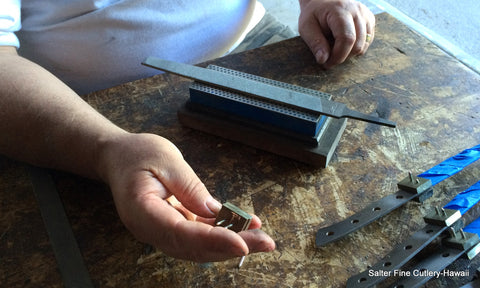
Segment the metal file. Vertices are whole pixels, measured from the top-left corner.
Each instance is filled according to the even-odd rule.
[[[218,71],[166,60],[154,57],[148,57],[142,64],[150,67],[168,72],[192,79],[196,81],[241,93],[247,94],[251,96],[278,102],[308,111],[317,112],[324,115],[336,118],[350,118],[395,128],[395,122],[348,109],[345,104],[324,99],[300,92],[273,86],[248,79],[240,78],[233,75],[229,75]]]

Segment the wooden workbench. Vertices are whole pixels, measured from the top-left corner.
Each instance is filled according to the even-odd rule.
[[[334,157],[327,168],[320,169],[183,127],[177,121],[176,110],[187,100],[189,80],[172,75],[160,75],[87,95],[86,100],[115,123],[130,131],[155,133],[164,136],[174,142],[214,196],[223,202],[230,201],[249,212],[256,213],[263,221],[263,229],[275,239],[278,248],[273,253],[249,255],[241,269],[235,269],[238,259],[223,262],[199,264],[172,259],[135,240],[118,219],[108,188],[100,183],[59,172],[52,173],[93,282],[99,287],[343,287],[349,277],[376,263],[396,244],[423,225],[422,216],[431,207],[444,204],[457,193],[480,180],[480,163],[474,163],[464,171],[436,186],[434,197],[423,204],[411,203],[343,240],[319,249],[314,247],[315,233],[318,228],[332,224],[354,213],[373,201],[396,191],[396,184],[408,171],[421,172],[464,149],[480,143],[480,76],[473,72],[426,40],[386,14],[377,17],[377,29],[375,41],[365,56],[353,58],[339,67],[326,71],[315,64],[311,54],[301,39],[297,38],[255,50],[214,60],[217,65],[319,90],[333,94],[336,101],[346,103],[349,108],[391,119],[399,125],[395,129],[349,120]],[[0,157],[0,287],[62,287],[61,280],[25,168],[22,164]],[[466,283],[474,276],[473,271],[469,278],[440,278],[428,283],[428,288]],[[470,263],[462,259],[457,265],[473,270],[480,265],[478,259]]]

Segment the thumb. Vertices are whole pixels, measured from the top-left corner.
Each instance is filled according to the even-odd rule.
[[[202,217],[209,218],[215,217],[221,208],[221,203],[215,200],[207,190],[205,186],[193,170],[183,158],[179,150],[171,143],[171,149],[167,160],[169,164],[167,169],[162,169],[160,173],[157,176],[170,193],[174,195],[182,204],[186,208],[195,214]]]

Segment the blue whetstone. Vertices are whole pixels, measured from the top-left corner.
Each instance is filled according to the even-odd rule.
[[[327,118],[318,113],[314,113],[295,109],[283,104],[254,97],[247,95],[243,95],[195,82],[190,87],[190,102],[202,105],[235,115],[253,121],[266,124],[295,133],[315,138],[317,138]],[[330,99],[331,95],[317,91],[249,74],[216,66],[210,65],[207,68],[265,83],[272,85],[306,93]]]

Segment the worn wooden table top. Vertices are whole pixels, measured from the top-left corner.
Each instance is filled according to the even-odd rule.
[[[187,100],[189,80],[172,75],[160,75],[87,95],[86,100],[115,123],[131,131],[155,133],[167,137],[174,142],[214,196],[220,200],[233,202],[248,212],[256,213],[264,222],[263,229],[275,239],[278,248],[273,253],[249,255],[241,269],[235,269],[238,259],[224,262],[199,264],[172,259],[135,240],[118,219],[108,188],[97,182],[58,172],[54,177],[86,264],[96,287],[343,287],[349,277],[376,263],[396,244],[423,225],[422,215],[431,207],[444,204],[457,193],[480,179],[480,163],[473,164],[462,172],[436,186],[435,197],[423,204],[411,203],[343,240],[319,249],[314,246],[316,229],[339,221],[378,199],[396,191],[396,184],[408,171],[421,172],[464,149],[480,143],[480,76],[476,74],[388,15],[378,15],[376,38],[367,55],[352,59],[335,69],[324,71],[317,65],[303,42],[297,38],[241,54],[233,55],[212,61],[217,65],[319,90],[333,94],[336,101],[343,102],[350,108],[388,118],[398,123],[395,129],[349,120],[334,157],[326,169],[318,169],[281,157],[183,127],[177,121],[176,110]],[[0,287],[62,287],[61,280],[24,165],[1,157],[0,167]],[[440,278],[428,283],[429,288],[469,282],[473,276],[473,271],[469,278]],[[479,266],[479,262],[460,260],[456,265],[473,270]]]

